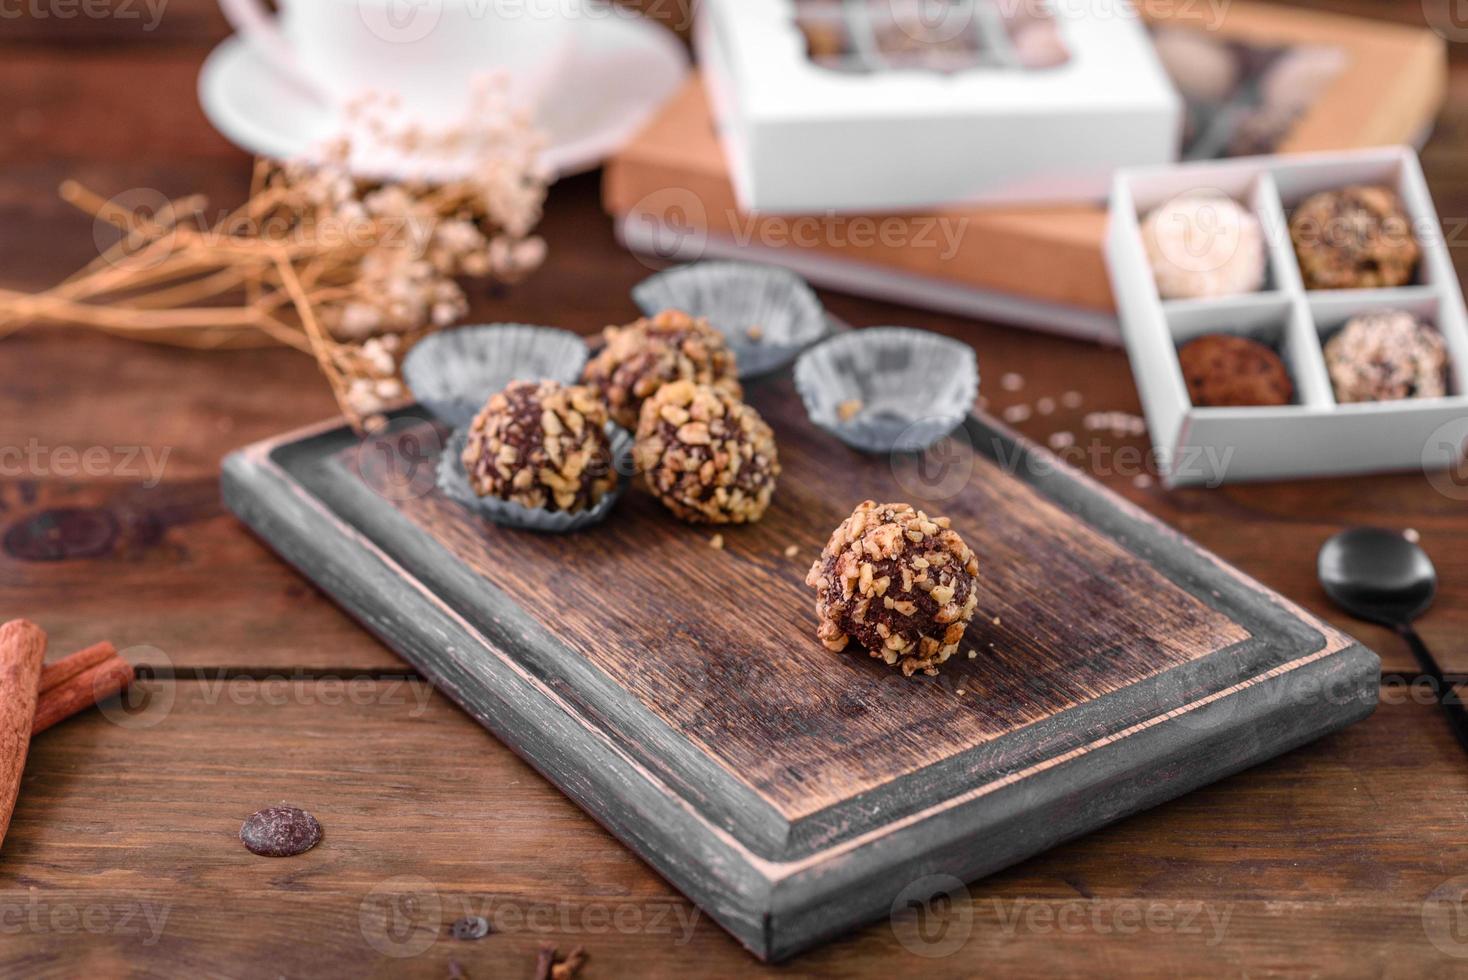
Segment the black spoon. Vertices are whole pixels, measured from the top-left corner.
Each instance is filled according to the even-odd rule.
[[[1460,743],[1468,750],[1468,713],[1444,677],[1441,668],[1411,624],[1432,604],[1437,588],[1436,570],[1424,550],[1398,532],[1384,529],[1361,527],[1341,532],[1325,542],[1318,556],[1318,576],[1327,594],[1344,610],[1362,619],[1391,627],[1407,642],[1425,675],[1434,683],[1438,698]]]

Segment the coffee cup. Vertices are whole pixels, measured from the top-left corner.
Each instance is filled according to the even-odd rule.
[[[513,106],[534,112],[570,55],[570,0],[278,0],[279,17],[271,16],[260,0],[219,0],[224,13],[242,37],[270,64],[321,100],[339,106],[370,94],[390,98],[405,118],[424,125],[449,125],[465,117],[478,79],[503,74]]]

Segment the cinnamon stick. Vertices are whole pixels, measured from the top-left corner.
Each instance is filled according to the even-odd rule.
[[[134,677],[134,667],[120,656],[112,655],[73,675],[41,694],[35,713],[31,733],[32,737],[117,693],[131,683]]]
[[[27,620],[15,620],[0,626],[0,844],[2,844],[12,816],[29,745],[38,696],[38,685],[46,643],[46,633]]]
[[[115,656],[117,652],[112,643],[104,641],[72,654],[54,663],[43,666],[38,687],[43,700],[46,693],[68,680]]]

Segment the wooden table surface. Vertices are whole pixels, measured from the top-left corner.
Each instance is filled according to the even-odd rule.
[[[1468,509],[1416,474],[1167,492],[1134,476],[1145,439],[1097,438],[1098,454],[1079,461],[1103,482],[1381,653],[1386,673],[1380,710],[1363,724],[994,876],[924,919],[875,924],[778,969],[763,968],[618,843],[249,535],[219,504],[218,460],[236,446],[331,415],[334,407],[310,360],[289,351],[195,354],[72,332],[44,331],[0,340],[0,447],[20,447],[0,477],[0,615],[33,617],[51,633],[53,657],[107,637],[151,667],[142,710],[89,712],[36,739],[0,867],[0,975],[39,977],[91,972],[215,976],[530,976],[540,942],[589,950],[588,976],[808,976],[1140,974],[1451,976],[1468,969],[1468,925],[1455,917],[1468,882],[1468,765],[1435,710],[1408,686],[1414,664],[1395,637],[1335,612],[1314,582],[1315,551],[1330,533],[1357,522],[1416,529],[1442,574],[1442,592],[1421,630],[1451,671],[1468,671]],[[54,197],[59,180],[76,176],[107,195],[131,188],[208,193],[223,207],[245,193],[250,160],[209,128],[193,95],[200,58],[228,31],[209,0],[172,0],[153,29],[148,5],[114,0],[102,18],[60,0],[0,8],[0,286],[43,288],[95,255],[91,224]],[[1034,438],[1069,429],[1090,442],[1081,417],[1095,411],[1139,411],[1125,356],[1114,350],[831,294],[830,308],[854,324],[907,323],[963,336],[979,349],[987,379],[1018,372],[1023,390],[987,386],[994,408],[1079,390],[1084,404],[1019,426]],[[591,174],[554,187],[543,226],[551,257],[540,274],[476,314],[593,329],[632,315],[626,291],[648,270],[615,244]],[[1468,59],[1455,44],[1452,101],[1423,157],[1444,220],[1468,214]],[[327,829],[325,843],[305,857],[276,861],[251,857],[235,839],[243,815],[282,799],[313,810]],[[1308,5],[1421,23],[1419,4],[1315,2]],[[497,932],[477,942],[454,939],[444,929],[464,914],[487,916]],[[100,446],[106,473],[80,474],[70,455]]]

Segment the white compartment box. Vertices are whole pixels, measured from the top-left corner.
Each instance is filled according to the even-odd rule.
[[[1126,0],[1069,0],[1052,6],[1070,61],[1054,68],[978,67],[949,72],[920,68],[895,68],[863,74],[837,71],[811,61],[792,0],[701,0],[695,38],[740,206],[747,211],[785,212],[906,210],[969,202],[1095,202],[1103,200],[1119,167],[1169,162],[1177,158],[1183,107],[1158,60],[1141,19]],[[980,6],[1004,0],[977,0]]]
[[[1165,481],[1172,486],[1414,469],[1430,472],[1457,465],[1468,429],[1468,318],[1460,285],[1417,157],[1411,149],[1400,147],[1359,151],[1250,158],[1119,172],[1113,187],[1106,251],[1124,339]],[[1288,214],[1310,194],[1358,184],[1388,185],[1400,195],[1423,253],[1414,283],[1396,289],[1306,290],[1288,231]],[[1263,291],[1217,299],[1162,300],[1144,252],[1140,222],[1150,210],[1178,195],[1195,190],[1219,190],[1252,209],[1262,222],[1269,249],[1269,273]],[[1450,361],[1448,396],[1338,405],[1325,365],[1322,344],[1354,315],[1380,309],[1405,309],[1435,326],[1445,339]],[[1235,333],[1266,342],[1281,355],[1295,382],[1297,403],[1280,407],[1198,407],[1191,404],[1177,356],[1178,346],[1204,333]]]

